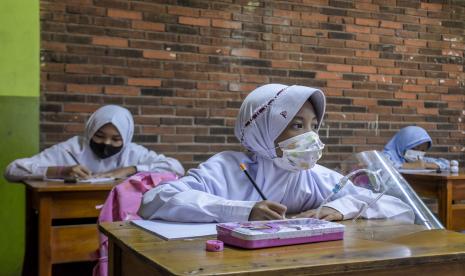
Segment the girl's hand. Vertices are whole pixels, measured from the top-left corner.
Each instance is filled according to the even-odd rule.
[[[274,202],[265,200],[267,201],[261,201],[256,203],[252,209],[249,216],[249,221],[256,220],[277,220],[284,219],[287,208],[286,206],[279,203]]]
[[[114,178],[116,179],[121,178],[125,178],[137,172],[137,171],[136,167],[132,166],[130,167],[121,168],[113,170],[107,172],[94,175],[94,178]]]
[[[83,179],[87,179],[91,177],[92,177],[92,172],[86,167],[82,165],[76,165],[72,166],[64,166],[49,167],[46,174],[48,178],[55,178],[72,179],[76,179],[78,178]]]
[[[343,220],[343,216],[340,212],[335,209],[328,207],[325,206],[321,208],[319,215],[319,219],[321,219],[329,221],[338,221]],[[308,210],[297,215],[292,218],[316,218],[317,213],[317,209],[311,209],[313,210]]]

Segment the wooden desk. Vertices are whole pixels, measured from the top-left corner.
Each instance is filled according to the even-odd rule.
[[[447,230],[436,230],[426,231],[421,227],[413,225],[398,225],[383,221],[365,221],[355,225],[350,222],[345,222],[347,226],[344,240],[252,250],[247,250],[226,246],[223,252],[205,252],[205,238],[186,240],[176,240],[164,241],[149,233],[128,223],[106,223],[99,226],[100,230],[109,237],[109,275],[114,276],[139,275],[252,275],[396,275],[416,275],[413,273],[424,273],[424,275],[463,275],[465,270],[465,235]]]
[[[465,230],[465,204],[458,202],[465,200],[465,170],[461,169],[459,173],[455,174],[450,174],[449,172],[437,173],[402,173],[403,176],[412,187],[420,196],[429,197],[433,197],[438,199],[438,212],[439,218],[443,224],[448,230],[461,231]]]
[[[25,181],[27,202],[26,213],[26,248],[25,261],[23,267],[23,274],[30,275],[35,275],[48,276],[52,274],[52,264],[91,260],[90,254],[98,248],[98,232],[96,223],[99,212],[95,206],[103,204],[109,192],[116,183],[82,184],[67,184],[60,182]],[[61,225],[55,225],[58,219]],[[38,269],[36,268],[38,259]]]

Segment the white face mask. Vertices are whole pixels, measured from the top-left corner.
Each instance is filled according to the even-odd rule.
[[[283,156],[273,159],[274,164],[286,170],[296,172],[311,169],[321,157],[324,145],[319,138],[318,134],[312,131],[300,135],[292,137],[277,144],[283,153]]]
[[[422,151],[412,150],[407,150],[404,155],[405,160],[408,162],[414,162],[422,159],[425,154],[426,153]]]

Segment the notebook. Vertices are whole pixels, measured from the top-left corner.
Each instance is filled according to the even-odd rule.
[[[155,234],[160,237],[166,240],[174,239],[178,239],[200,237],[205,236],[216,235],[216,223],[190,223],[172,222],[160,220],[134,220],[130,222],[143,229]]]

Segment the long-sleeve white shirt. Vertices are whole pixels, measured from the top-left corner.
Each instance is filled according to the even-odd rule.
[[[253,207],[261,198],[246,176],[239,168],[239,163],[246,163],[249,172],[257,185],[269,200],[280,203],[287,206],[287,213],[294,214],[317,208],[330,193],[335,184],[339,182],[342,176],[336,172],[319,165],[309,170],[296,173],[290,173],[270,164],[262,165],[270,160],[259,157],[238,152],[221,152],[202,164],[196,169],[191,169],[184,178],[160,185],[145,193],[139,213],[144,219],[160,219],[185,222],[213,222],[246,221]],[[353,218],[361,209],[375,198],[377,195],[366,189],[347,184],[340,192],[333,196],[330,202],[324,205],[339,211],[345,219]],[[414,214],[408,205],[395,197],[384,195],[361,215],[365,218],[394,218],[405,221],[413,222]]]
[[[27,158],[18,159],[9,164],[5,171],[4,175],[6,179],[13,182],[31,179],[45,179],[47,168],[53,166],[72,166],[77,164],[74,158],[76,158],[80,165],[84,165],[94,173],[103,173],[114,169],[132,166],[136,167],[137,171],[160,172],[173,172],[180,176],[184,175],[184,169],[178,160],[154,152],[134,143],[130,143],[125,147],[123,151],[111,157],[105,159],[101,159],[96,156],[88,146],[83,146],[83,137],[75,136],[64,142],[55,145],[31,157]]]

